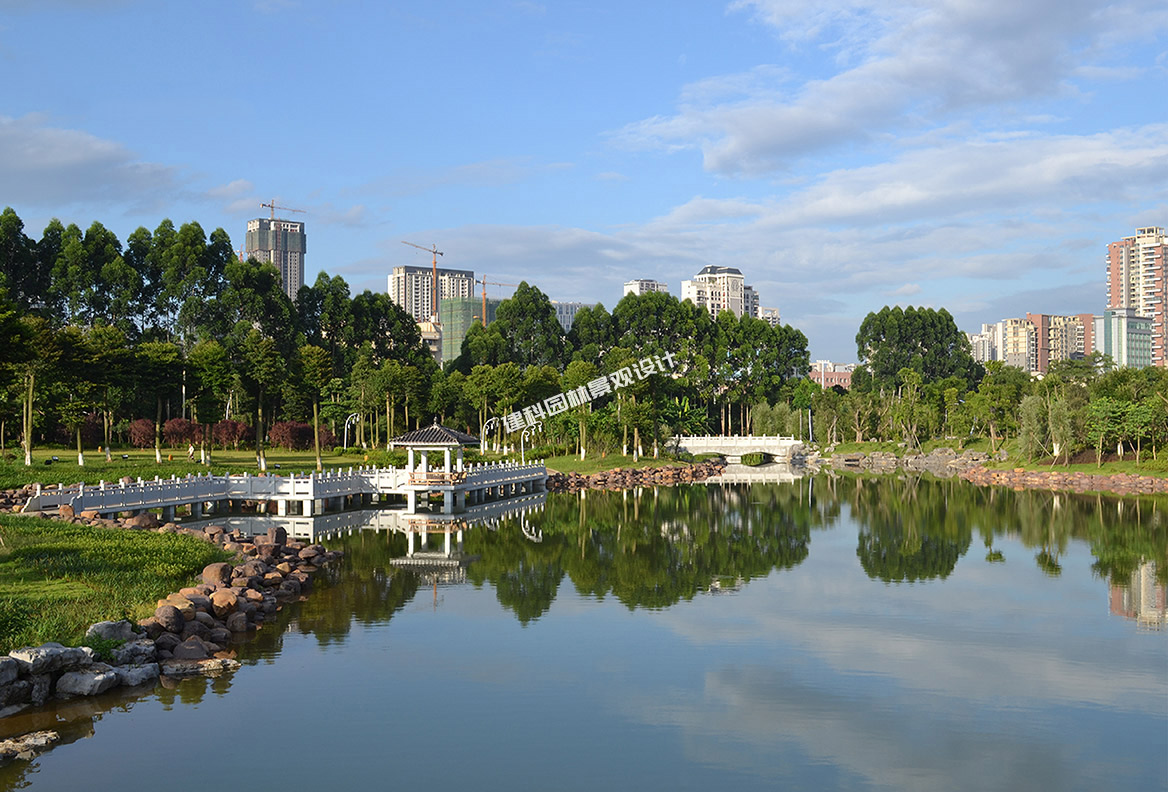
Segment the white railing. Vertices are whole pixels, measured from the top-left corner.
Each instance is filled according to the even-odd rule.
[[[48,489],[38,488],[25,507],[25,511],[47,511],[67,504],[77,513],[84,511],[111,512],[159,508],[195,503],[228,500],[324,500],[356,494],[400,494],[410,482],[410,473],[403,469],[370,467],[308,474],[281,476],[255,476],[250,474],[217,476],[207,475],[155,480],[64,486]],[[481,487],[546,477],[546,468],[540,464],[495,463],[471,465],[459,473],[460,481],[444,480],[440,487]],[[436,476],[440,471],[428,471]]]

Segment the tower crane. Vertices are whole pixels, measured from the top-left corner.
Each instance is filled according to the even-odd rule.
[[[504,286],[517,287],[518,284],[505,283],[486,280],[486,275],[481,278],[474,281],[482,284],[482,310],[480,318],[484,330],[486,326],[486,284]]]
[[[430,249],[417,244],[403,240],[402,243],[414,247],[432,254],[432,320],[438,323],[438,285],[436,259],[437,255],[444,255],[443,251],[438,251],[435,244]]]
[[[261,208],[269,208],[271,211],[270,219],[275,220],[275,213],[278,208],[283,211],[305,213],[305,210],[296,209],[284,206],[281,206],[276,203],[276,199],[273,198],[270,203],[261,203]]]

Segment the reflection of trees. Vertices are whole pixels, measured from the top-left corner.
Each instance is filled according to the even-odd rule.
[[[908,477],[874,480],[854,478],[850,497],[853,513],[860,525],[857,553],[863,568],[870,577],[888,582],[912,582],[948,577],[959,559],[969,549],[972,533],[971,514],[951,503],[954,488],[947,482],[936,482]]]
[[[1034,563],[1048,575],[1061,574],[1061,558],[1071,540],[1088,541],[1096,560],[1092,570],[1113,582],[1127,580],[1141,562],[1168,557],[1168,514],[1163,499],[1087,496],[1036,490],[1016,491],[1004,488],[972,486],[962,481],[925,478],[874,478],[840,477],[832,490],[820,488],[819,499],[835,494],[849,502],[860,527],[857,555],[869,576],[886,581],[913,581],[947,576],[968,549],[972,532],[983,536],[987,563],[1005,562],[1003,554],[992,547],[995,536],[1010,535],[1034,551]],[[1157,572],[1161,580],[1168,578],[1161,570]]]
[[[508,518],[501,521],[497,530],[473,528],[467,533],[464,548],[467,553],[481,556],[467,568],[467,576],[477,587],[488,581],[495,587],[498,600],[505,608],[513,612],[522,624],[526,625],[547,611],[555,597],[564,572],[558,561],[564,543],[561,537],[545,537],[543,542],[533,543],[524,537],[520,528],[520,518]]]
[[[369,531],[359,531],[351,535],[327,542],[330,549],[342,549],[346,555],[341,563],[329,565],[318,572],[311,595],[298,607],[297,622],[299,631],[304,634],[313,634],[322,646],[342,641],[352,622],[369,625],[387,621],[413,599],[418,587],[418,576],[412,572],[393,568],[391,560],[406,554],[406,538],[403,534]]]

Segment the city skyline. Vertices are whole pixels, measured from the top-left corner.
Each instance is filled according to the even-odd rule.
[[[0,204],[14,207],[34,237],[53,216],[84,227],[99,220],[124,241],[138,225],[154,228],[164,218],[227,230],[237,247],[265,200],[297,207],[314,240],[303,278],[340,274],[356,290],[382,291],[394,266],[428,266],[429,255],[400,245],[402,238],[439,246],[446,265],[512,284],[526,279],[556,301],[617,304],[625,281],[644,277],[676,286],[706,266],[737,267],[782,319],[807,334],[812,359],[855,360],[855,333],[865,314],[893,304],[948,308],[963,330],[1027,312],[1062,315],[1102,311],[1107,299],[1106,246],[1138,228],[1168,225],[1168,125],[1146,89],[1165,82],[1167,13],[1153,1],[919,4],[861,0],[827,4],[749,0],[688,6],[681,15],[674,4],[463,2],[416,8],[283,2],[210,3],[190,9],[125,0],[90,2],[0,0],[0,57],[12,77],[0,105]]]

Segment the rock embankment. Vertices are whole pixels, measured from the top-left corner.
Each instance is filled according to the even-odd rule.
[[[589,475],[574,473],[550,473],[545,485],[549,492],[576,492],[589,489],[608,490],[621,490],[639,487],[676,485],[700,481],[719,474],[726,466],[725,460],[713,459],[692,465],[655,468],[625,469],[618,468]]]
[[[928,454],[910,454],[900,457],[890,452],[854,453],[835,453],[827,461],[834,469],[880,473],[891,473],[901,470],[916,472],[927,472],[939,477],[951,477],[969,469],[982,465],[989,459],[989,454],[977,451],[966,451],[960,454],[949,448],[938,448]]]
[[[314,575],[324,564],[342,556],[321,546],[288,541],[284,528],[271,528],[266,536],[253,538],[226,532],[222,526],[209,526],[203,530],[184,529],[235,553],[237,563],[219,562],[204,567],[199,584],[182,589],[157,602],[154,614],[134,625],[126,621],[97,623],[87,633],[87,642],[108,647],[101,656],[90,646],[67,647],[54,643],[18,649],[0,658],[0,718],[46,702],[51,698],[95,695],[119,686],[134,686],[156,681],[160,676],[178,677],[195,674],[216,674],[239,667],[230,646],[264,624],[286,603],[299,599],[309,590]]]
[[[1119,495],[1143,495],[1168,494],[1168,477],[1141,476],[1132,474],[1095,474],[1082,472],[1052,471],[1027,471],[1021,468],[1010,470],[987,469],[981,465],[962,472],[961,478],[981,486],[1003,486],[1019,490],[1032,489],[1077,492],[1104,492]]]

